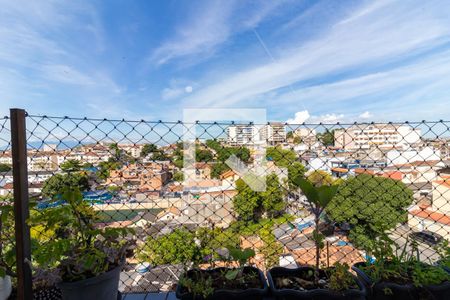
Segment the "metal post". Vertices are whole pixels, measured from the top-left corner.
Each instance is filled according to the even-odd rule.
[[[27,162],[27,147],[25,110],[21,109],[10,109],[11,133],[11,144],[12,150],[13,172],[14,204],[15,225],[16,245],[17,283],[17,299],[24,300],[32,299],[32,275],[30,261],[31,263],[31,248],[30,229],[26,222],[29,217],[29,204],[28,185]]]

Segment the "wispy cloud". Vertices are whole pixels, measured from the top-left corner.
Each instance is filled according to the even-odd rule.
[[[287,49],[282,52],[278,51],[279,61],[262,64],[255,67],[238,70],[227,75],[225,79],[213,82],[184,101],[185,106],[228,106],[243,105],[255,105],[269,93],[276,92],[273,100],[280,96],[291,100],[284,102],[295,105],[302,101],[305,105],[318,104],[313,96],[304,96],[316,89],[319,94],[325,85],[318,84],[317,88],[307,86],[297,90],[298,96],[286,91],[287,86],[310,81],[330,80],[335,75],[344,73],[353,74],[358,70],[364,79],[358,79],[359,74],[353,76],[355,81],[366,80],[365,76],[372,76],[375,85],[380,75],[377,74],[382,66],[392,70],[384,73],[388,81],[400,81],[393,77],[396,68],[409,62],[402,62],[409,56],[416,53],[422,53],[441,46],[450,41],[450,20],[443,15],[443,11],[450,8],[450,4],[436,1],[424,3],[417,1],[413,3],[386,1],[380,4],[362,7],[344,20],[330,27],[329,31],[306,44]],[[347,90],[344,97],[329,92],[326,96],[329,101],[339,100],[346,101],[358,94],[353,90]],[[410,74],[410,83],[419,81],[422,71],[417,74]],[[355,85],[356,91],[363,93],[364,85]],[[440,70],[448,76],[450,67],[446,66]],[[418,71],[424,65],[418,65],[414,71]],[[381,83],[376,89],[380,90],[384,88]],[[342,76],[337,76],[334,80],[342,80]],[[270,103],[262,102],[270,107]]]
[[[100,65],[87,49],[85,43],[77,43],[80,34],[89,39],[90,43],[89,47],[102,51],[103,28],[96,9],[88,2],[56,1],[46,1],[32,2],[20,1],[1,1],[0,20],[0,59],[0,82],[7,83],[8,86],[0,87],[0,99],[8,99],[8,103],[3,100],[0,109],[6,110],[8,106],[23,106],[28,109],[52,110],[56,108],[50,104],[54,101],[46,98],[58,96],[62,100],[66,99],[67,105],[79,105],[81,109],[86,108],[80,104],[88,102],[97,102],[101,95],[105,98],[111,98],[122,90],[110,75],[105,67]],[[76,96],[78,101],[68,101],[72,96]],[[46,107],[37,104],[47,103]]]
[[[195,57],[203,59],[213,54],[218,47],[226,42],[232,35],[255,27],[271,13],[281,5],[283,1],[254,2],[250,7],[243,7],[243,3],[238,1],[232,0],[225,1],[221,0],[212,0],[191,5],[189,11],[189,17],[176,28],[176,33],[153,51],[150,57],[150,61],[160,65],[179,58],[190,58]],[[245,15],[238,14],[237,11],[245,9]]]

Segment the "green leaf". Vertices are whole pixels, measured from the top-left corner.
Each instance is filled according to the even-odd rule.
[[[316,188],[318,196],[318,201],[321,207],[323,208],[327,206],[328,204],[336,194],[338,187],[339,186],[328,186],[324,185],[317,188]]]
[[[319,198],[318,192],[317,191],[313,185],[309,181],[305,179],[301,176],[298,176],[293,180],[294,184],[300,188],[307,198],[310,203],[318,204]]]
[[[231,269],[233,270],[228,270],[225,275],[226,279],[231,280],[237,279],[236,278],[239,273],[239,269]]]

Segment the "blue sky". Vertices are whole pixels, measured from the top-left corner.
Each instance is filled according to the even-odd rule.
[[[213,1],[18,1],[0,0],[0,114],[7,115],[9,107],[21,107],[33,114],[61,115],[154,120],[177,120],[182,118],[182,108],[267,108],[268,119],[294,122],[377,121],[450,119],[450,1],[382,1]]]

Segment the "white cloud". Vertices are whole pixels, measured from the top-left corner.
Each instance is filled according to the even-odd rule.
[[[366,111],[362,113],[359,115],[360,120],[361,119],[368,119],[373,117],[373,115],[368,111]]]
[[[185,87],[185,92],[188,93],[192,93],[193,89],[193,87],[188,85],[188,86]]]
[[[318,116],[313,116],[310,121],[312,123],[335,123],[344,121],[345,119],[344,120],[345,115],[344,114],[328,113],[330,114],[326,114]]]
[[[286,123],[291,124],[301,124],[310,118],[310,115],[308,111],[307,110],[303,110],[303,111],[296,112],[294,118],[290,119],[287,120]]]

